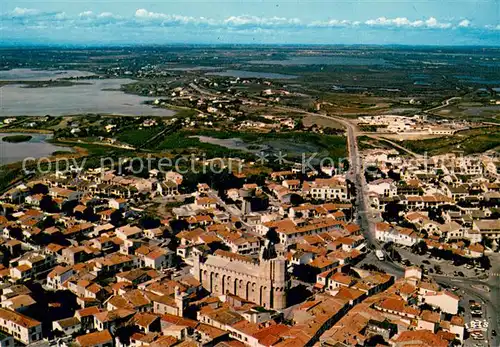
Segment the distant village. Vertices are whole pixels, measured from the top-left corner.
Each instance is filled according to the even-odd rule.
[[[426,135],[449,136],[454,134],[458,131],[469,129],[472,125],[469,121],[458,121],[452,122],[448,120],[434,121],[428,120],[426,115],[416,115],[411,117],[396,115],[376,115],[374,116],[363,116],[358,118],[358,125],[363,126],[373,127],[375,132],[384,133],[392,133],[400,135],[405,135],[424,136]]]

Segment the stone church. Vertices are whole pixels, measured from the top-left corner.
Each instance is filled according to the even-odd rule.
[[[215,295],[232,294],[270,309],[284,309],[286,306],[286,292],[290,285],[287,273],[286,264],[286,260],[276,257],[267,247],[262,249],[259,259],[255,259],[250,257],[221,250],[217,250],[214,254],[208,255],[205,259],[201,259],[199,256],[195,257],[194,264],[192,269],[194,277],[199,280],[204,288]]]

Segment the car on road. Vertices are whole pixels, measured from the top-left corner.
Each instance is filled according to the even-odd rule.
[[[460,271],[459,272],[458,270],[457,275],[461,277],[465,277],[464,273]]]
[[[381,261],[383,261],[385,258],[384,253],[380,250],[376,250],[375,254],[377,258]]]
[[[472,336],[474,340],[482,340],[484,339],[484,335],[482,334],[477,333],[474,333],[470,335]]]
[[[493,336],[497,336],[497,334],[496,330],[493,329],[491,332],[492,337]]]
[[[430,265],[430,262],[427,260],[423,260],[422,263],[429,265]]]

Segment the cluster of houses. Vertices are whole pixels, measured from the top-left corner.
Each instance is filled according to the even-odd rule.
[[[358,125],[375,127],[377,132],[382,132],[393,133],[403,135],[436,135],[447,136],[455,134],[458,131],[468,129],[468,124],[456,123],[438,123],[434,121],[428,121],[426,116],[416,115],[411,117],[396,115],[375,115],[373,116],[363,116],[358,118]]]
[[[404,346],[411,342],[434,341],[435,345],[464,341],[463,319],[458,313],[458,298],[441,288],[415,268],[408,268],[404,278],[397,279],[380,271],[357,266],[368,251],[361,229],[352,219],[353,209],[348,181],[341,175],[312,172],[305,176],[296,170],[271,172],[263,184],[246,182],[221,194],[201,181],[189,201],[173,205],[165,218],[146,216],[143,206],[151,199],[170,201],[170,197],[177,196],[184,177],[178,173],[150,170],[148,178],[119,175],[115,172],[89,169],[82,172],[47,175],[14,187],[1,196],[0,245],[2,264],[0,270],[1,289],[0,330],[8,343],[93,346],[302,346],[316,344],[370,346],[374,335],[380,335],[393,346]],[[449,222],[449,229],[428,222],[420,210],[404,216],[425,229],[437,228],[451,238],[461,239]],[[386,179],[373,183],[372,193],[388,199],[399,195],[393,181]],[[398,232],[412,238],[415,231],[402,231],[400,227],[386,223],[378,225],[388,239]],[[292,278],[310,286],[308,295],[289,295],[294,289]],[[495,227],[479,219],[471,221],[480,234]],[[460,249],[472,257],[483,251],[473,245]],[[67,306],[66,297],[71,297],[76,306],[66,309],[64,314],[55,314]],[[441,191],[443,198],[454,199],[449,193]]]
[[[450,249],[467,257],[476,258],[483,256],[486,246],[494,250],[498,247],[498,240],[500,236],[500,225],[498,217],[500,210],[500,164],[496,158],[485,155],[478,157],[467,157],[451,155],[405,160],[397,156],[388,156],[386,152],[377,150],[370,153],[366,158],[387,178],[379,178],[367,183],[371,210],[384,216],[386,210],[396,208],[398,220],[381,221],[375,226],[376,238],[383,242],[392,242],[404,246],[411,246],[423,240],[431,249],[439,243],[441,248]],[[464,246],[462,241],[464,239],[469,246]],[[393,178],[388,178],[390,171]]]

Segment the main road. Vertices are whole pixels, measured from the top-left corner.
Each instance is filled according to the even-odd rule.
[[[368,190],[364,173],[364,169],[358,147],[357,136],[357,129],[355,125],[348,121],[348,120],[336,117],[316,114],[316,116],[337,121],[339,123],[345,126],[347,131],[347,144],[348,148],[350,165],[349,170],[346,176],[354,185],[356,189],[356,202],[357,210],[356,212],[358,224],[359,224],[366,240],[367,240],[367,244],[379,249],[381,248],[375,237],[374,227],[369,206],[367,200]]]

